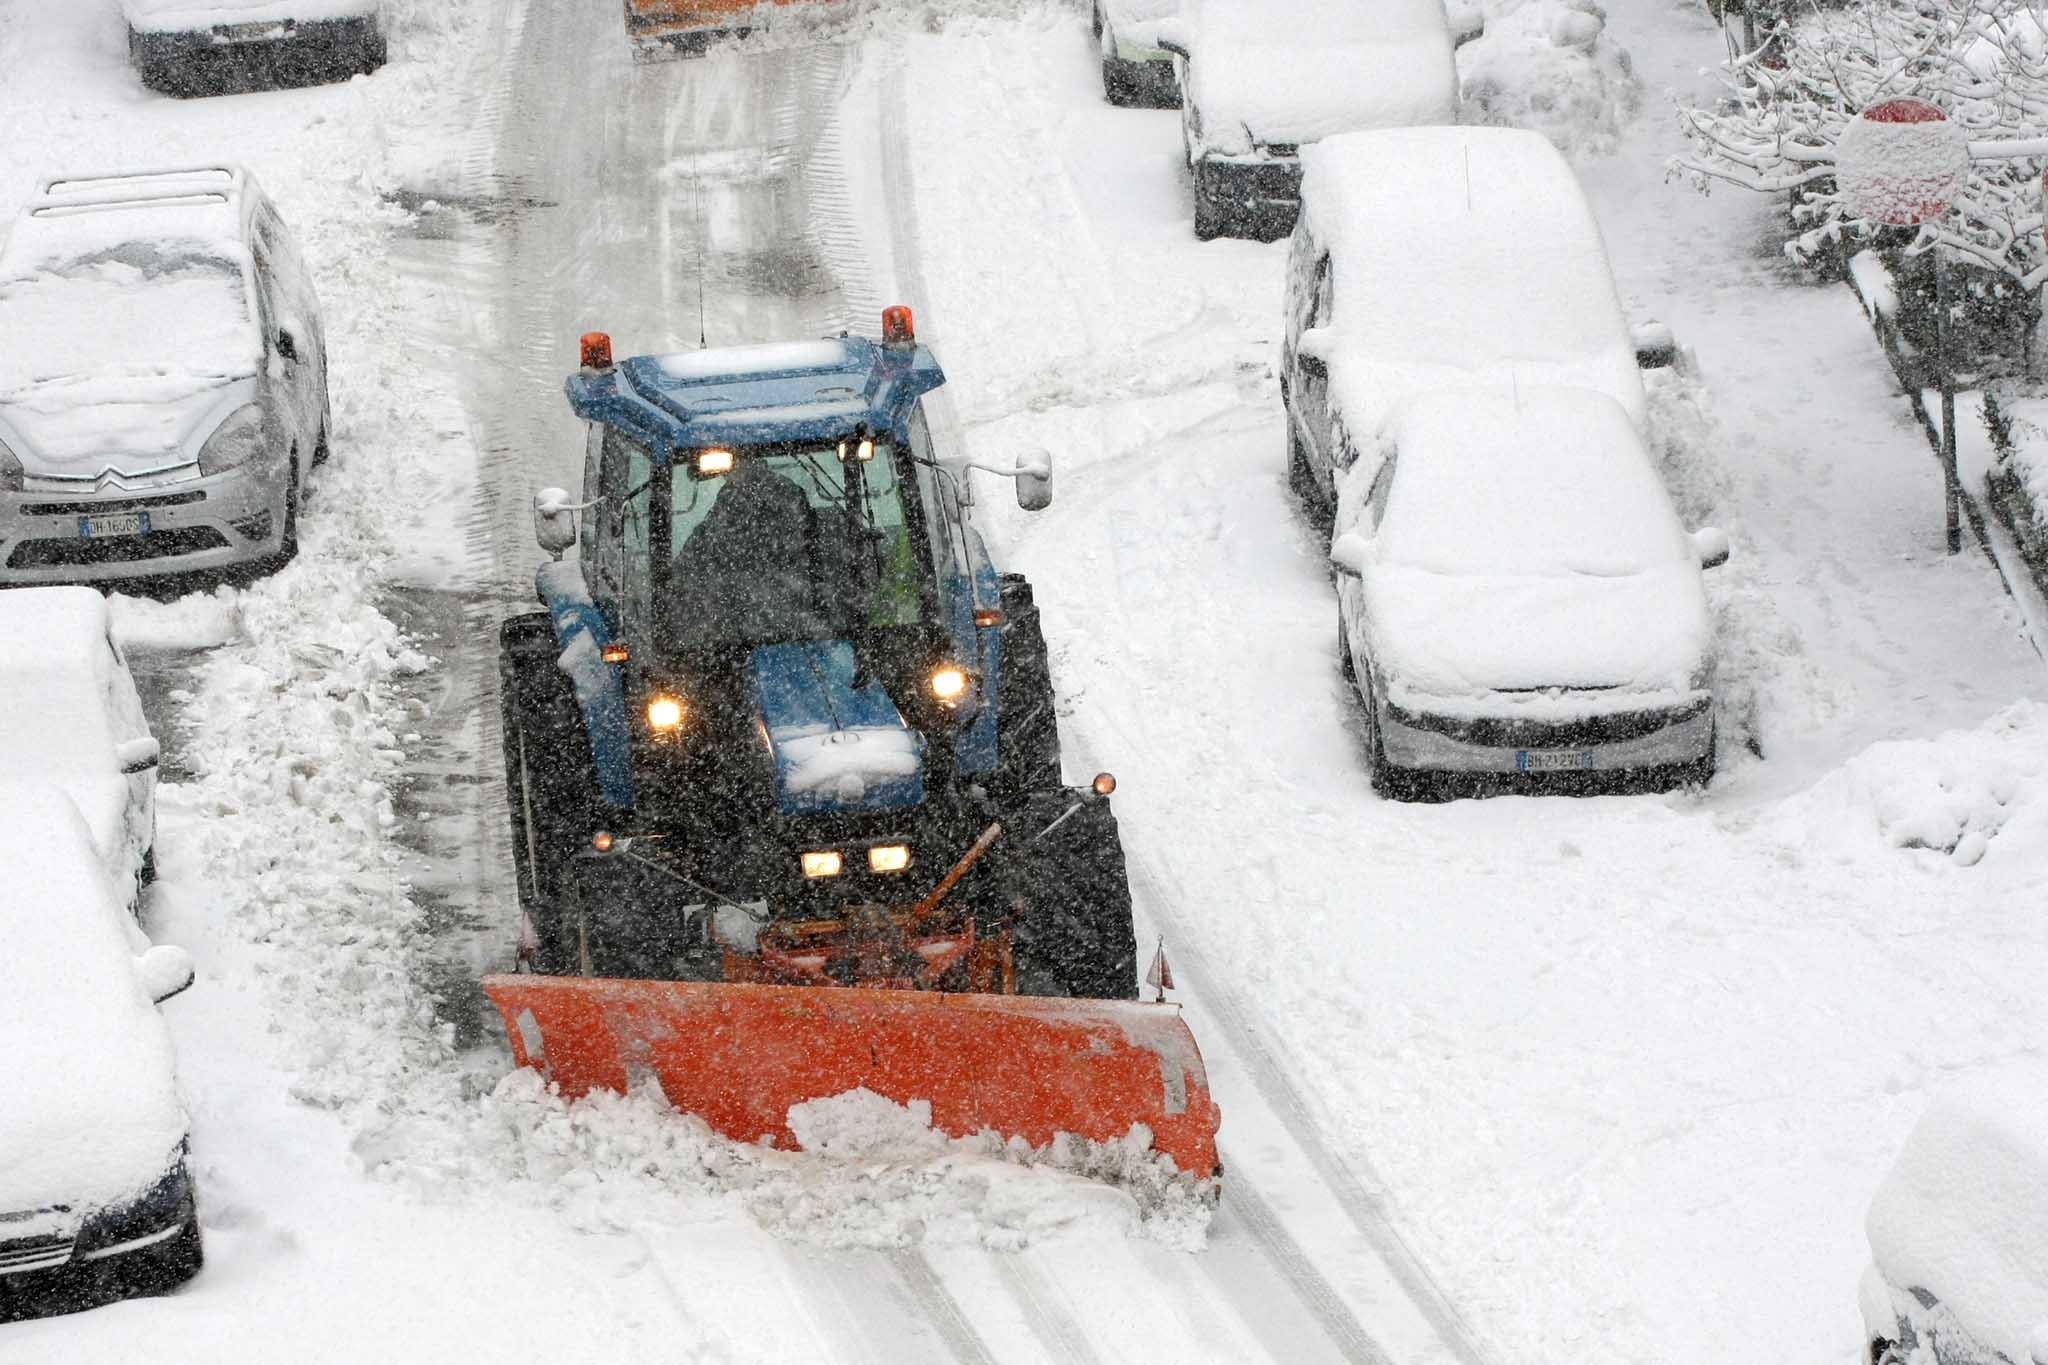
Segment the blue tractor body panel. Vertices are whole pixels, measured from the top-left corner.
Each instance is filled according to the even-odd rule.
[[[609,369],[577,371],[566,380],[566,396],[579,418],[633,437],[661,466],[708,448],[833,443],[858,431],[905,446],[922,397],[946,381],[928,348],[844,337],[629,358]],[[775,765],[777,813],[788,815],[912,809],[924,802],[926,739],[909,726],[882,688],[870,679],[855,687],[854,649],[846,640],[768,645],[756,650],[747,665],[765,739]],[[600,673],[570,667],[586,650],[593,665],[608,638],[604,604],[593,603],[580,573],[548,575],[575,565],[544,566],[540,586],[584,714],[602,795],[609,804],[630,811],[634,797],[625,671],[605,665]],[[1000,629],[975,624],[976,608],[997,606],[1001,584],[978,533],[965,530],[962,561],[937,564],[939,617],[957,658],[977,673],[974,710],[955,740],[953,771],[969,775],[993,772],[997,757],[996,690],[1000,667]]]

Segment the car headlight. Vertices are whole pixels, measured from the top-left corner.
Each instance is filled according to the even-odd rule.
[[[202,475],[212,475],[241,467],[265,451],[267,445],[261,408],[255,404],[248,404],[236,410],[217,427],[200,451],[199,460]]]
[[[148,1188],[130,1200],[97,1210],[84,1221],[76,1242],[76,1251],[83,1256],[145,1237],[178,1223],[192,1194],[189,1176],[182,1147],[168,1170]]]
[[[4,442],[0,442],[0,491],[19,492],[23,487],[24,469],[19,459]]]

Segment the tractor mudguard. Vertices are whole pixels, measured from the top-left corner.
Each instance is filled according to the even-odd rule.
[[[583,714],[600,792],[607,803],[624,811],[634,806],[630,745],[620,670],[603,660],[602,649],[609,641],[609,626],[589,595],[578,561],[554,561],[542,564],[536,575],[537,594],[550,615],[560,652],[556,664],[569,677]]]

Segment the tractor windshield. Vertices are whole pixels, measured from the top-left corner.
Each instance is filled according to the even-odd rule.
[[[857,458],[858,443],[848,442],[849,457],[842,461],[839,445],[740,448],[730,452],[679,452],[669,471],[667,585],[655,594],[658,629],[670,648],[683,649],[848,636],[863,629],[915,624],[923,618],[926,576],[917,558],[895,446],[878,440],[867,460]]]

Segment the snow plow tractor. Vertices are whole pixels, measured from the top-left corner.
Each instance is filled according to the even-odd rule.
[[[543,489],[534,502],[542,610],[502,623],[500,653],[506,772],[528,970],[485,979],[520,1063],[541,1069],[568,1095],[655,1079],[670,1102],[736,1140],[790,1143],[789,1106],[862,1088],[902,1103],[929,1101],[933,1124],[958,1137],[1126,1139],[1139,1124],[1187,1176],[1215,1176],[1218,1115],[1193,1038],[1175,1005],[1138,1001],[1130,894],[1107,773],[1076,789],[1064,786],[1047,653],[1029,583],[996,570],[973,521],[966,462],[935,451],[922,399],[945,378],[902,307],[886,310],[881,341],[855,336],[612,360],[607,336],[588,334],[566,394],[587,429],[583,495]],[[1050,501],[1048,460],[1003,467],[1028,511]]]
[[[625,24],[637,59],[647,61],[701,55],[714,43],[724,38],[742,37],[772,20],[776,11],[793,6],[816,7],[832,4],[832,0],[625,0]]]

